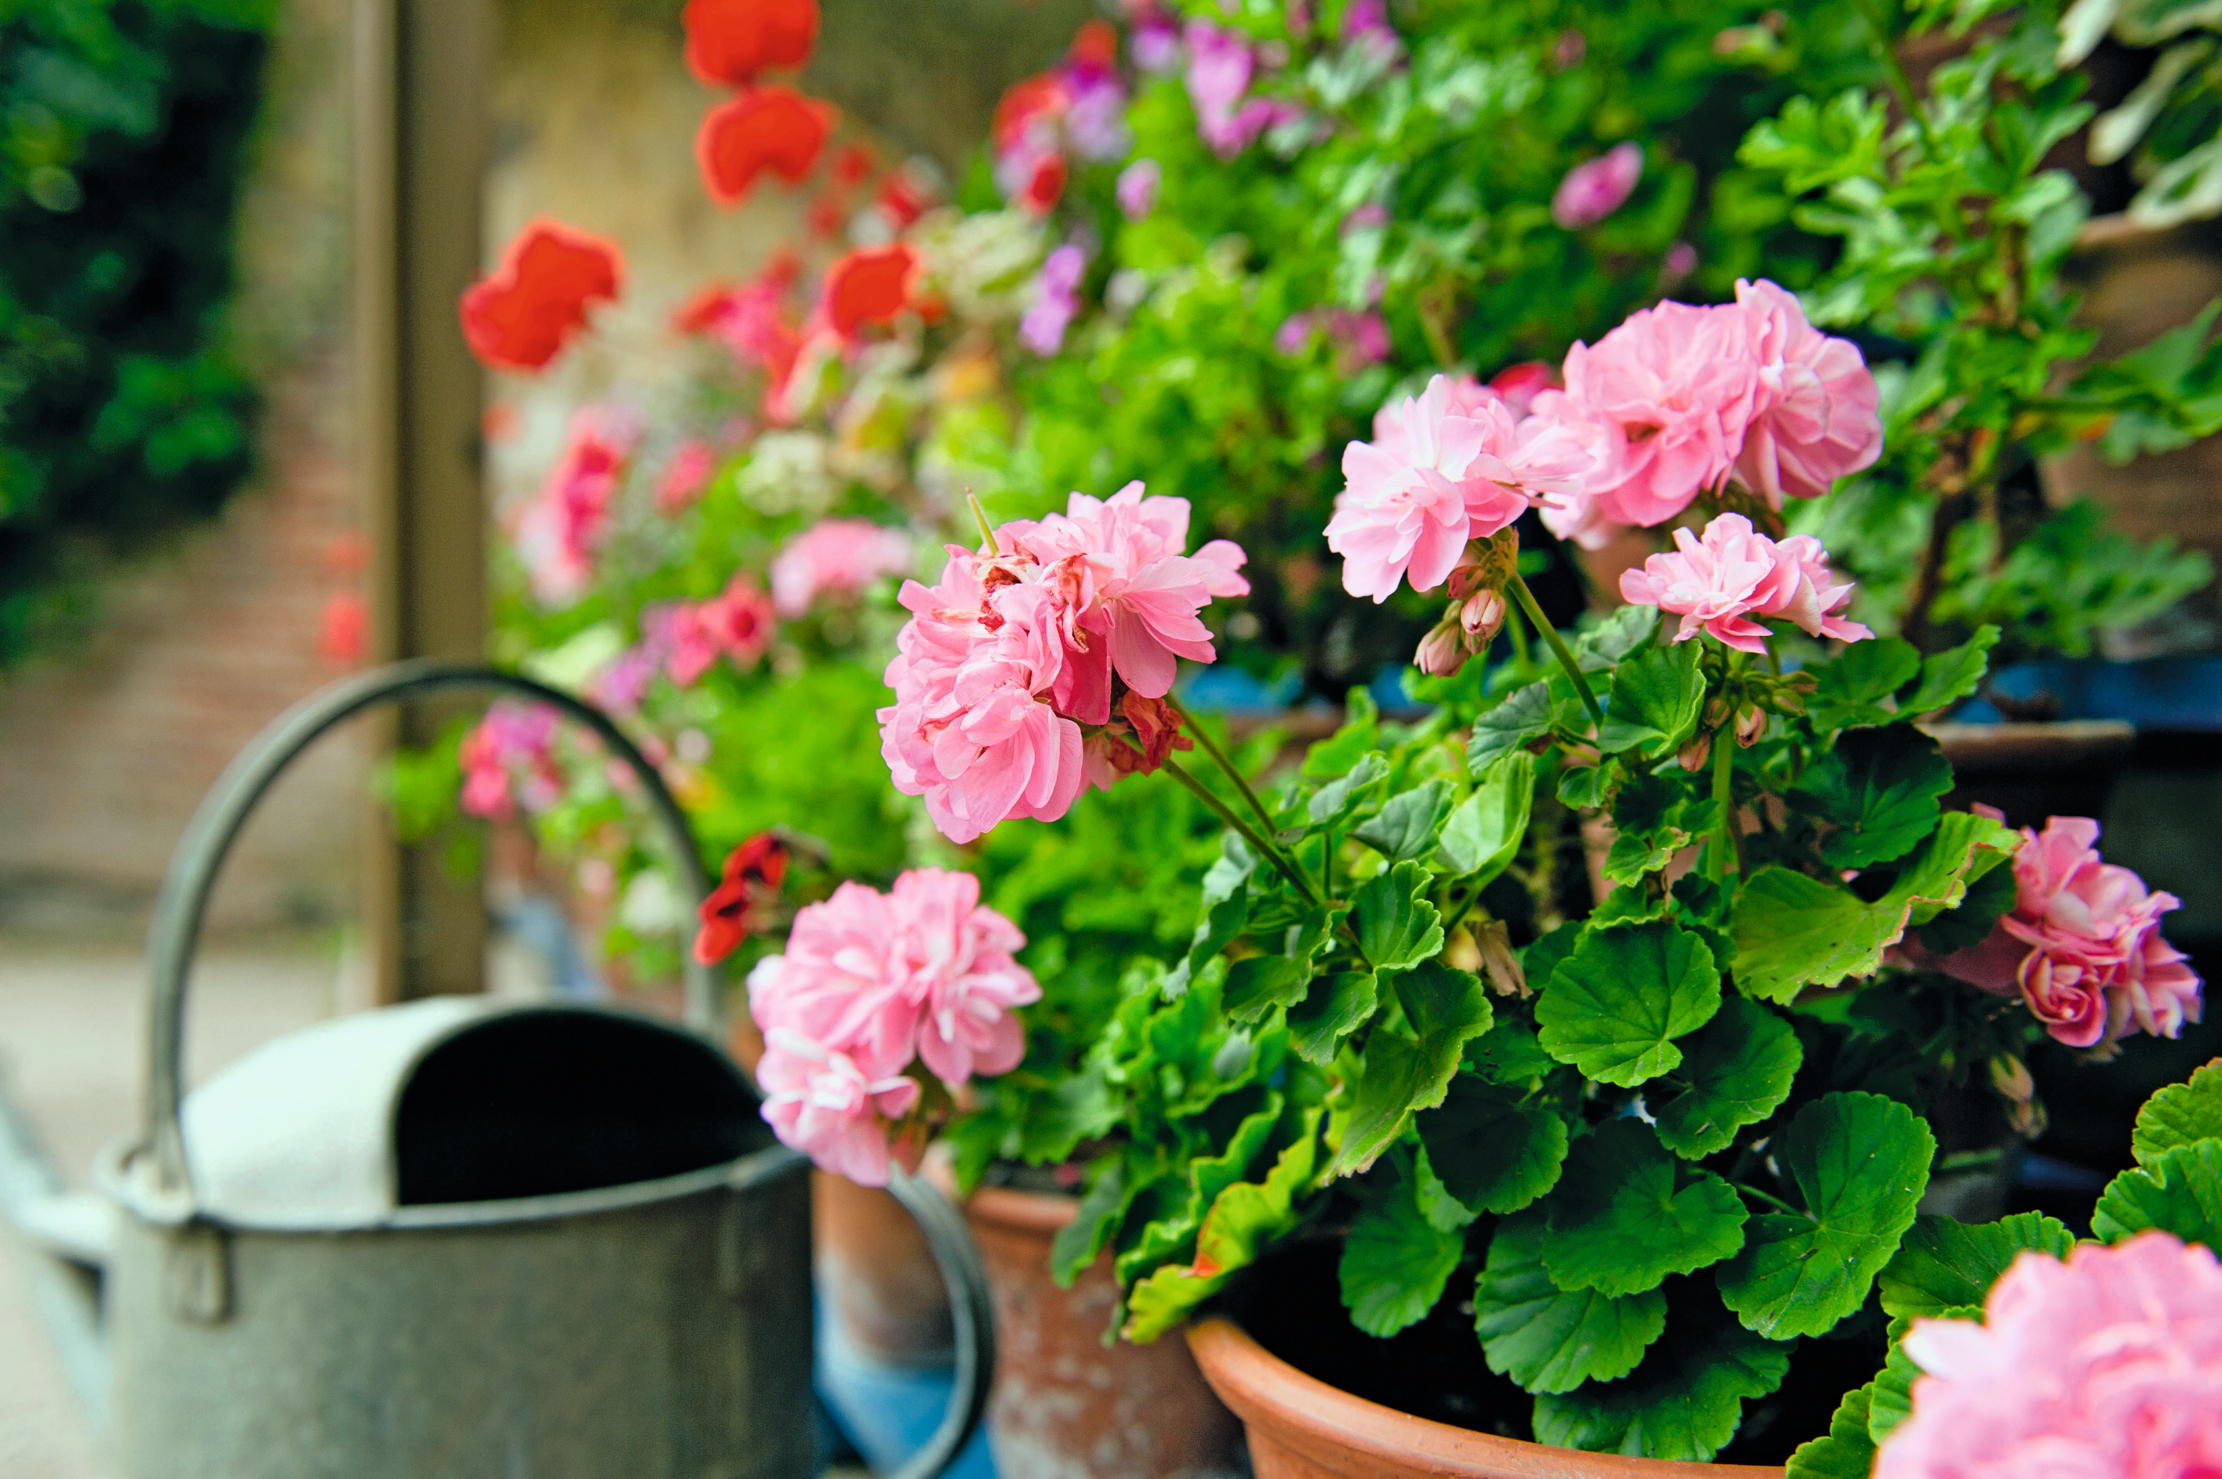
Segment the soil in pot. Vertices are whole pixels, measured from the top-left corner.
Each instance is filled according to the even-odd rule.
[[[998,1369],[988,1422],[999,1479],[1228,1479],[1239,1470],[1240,1425],[1212,1393],[1177,1332],[1146,1346],[1103,1343],[1119,1300],[1108,1257],[1087,1270],[1070,1290],[1058,1287],[1049,1275],[1049,1243],[1077,1212],[1077,1200],[1062,1193],[982,1186],[964,1208],[988,1269],[997,1311]]]
[[[1426,1319],[1389,1339],[1372,1338],[1350,1325],[1340,1302],[1336,1272],[1338,1245],[1320,1240],[1276,1252],[1234,1285],[1220,1307],[1270,1354],[1331,1387],[1404,1414],[1481,1433],[1532,1442],[1531,1396],[1488,1370],[1474,1332],[1470,1302],[1446,1299]],[[1839,1327],[1838,1338],[1805,1342],[1796,1347],[1789,1377],[1775,1396],[1748,1405],[1740,1435],[1715,1461],[1723,1465],[1780,1465],[1800,1443],[1824,1433],[1842,1394],[1872,1378],[1880,1361],[1885,1332],[1862,1314]],[[1412,1473],[1465,1472],[1414,1467]],[[1398,1472],[1357,1468],[1352,1475]]]

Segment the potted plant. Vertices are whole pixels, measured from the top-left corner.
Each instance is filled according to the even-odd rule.
[[[2095,824],[2069,817],[2017,833],[1988,812],[1946,807],[1952,768],[1916,721],[1975,690],[1995,633],[1926,655],[1848,618],[1853,592],[1810,536],[1769,537],[1753,521],[1875,460],[1878,397],[1855,349],[1810,327],[1794,297],[1761,281],[1726,304],[1648,309],[1568,361],[1565,387],[1528,404],[1441,377],[1346,452],[1347,486],[1322,534],[1352,594],[1382,600],[1403,586],[1447,602],[1417,653],[1430,716],[1401,727],[1364,712],[1277,783],[1256,784],[1171,693],[1177,660],[1218,656],[1199,615],[1241,587],[1239,550],[1188,541],[1186,505],[1131,489],[983,531],[931,587],[912,583],[882,733],[894,779],[958,842],[1008,822],[1060,818],[1087,787],[1163,770],[1226,824],[1186,951],[1132,961],[1110,1023],[1057,1095],[1067,1114],[1048,1156],[1086,1160],[1086,1196],[1052,1255],[1066,1278],[1110,1253],[1129,1340],[1161,1338],[1220,1295],[1249,1336],[1207,1326],[1195,1347],[1269,1473],[1584,1473],[1575,1449],[1671,1462],[1788,1458],[1886,1358],[1875,1280],[1906,1247],[1936,1181],[2006,1153],[1947,1107],[1974,1094],[2004,1128],[2035,1113],[2021,1054],[2040,1035],[2096,1052],[2197,1018],[2200,983],[2158,933],[2172,899],[2097,857]],[[1019,1011],[1053,984],[1011,978],[1009,923],[968,914],[969,945],[855,924],[758,967],[751,1003],[780,1064],[769,1114],[789,1140],[871,1176],[937,1129],[995,1109],[998,1070],[1023,1054]],[[1704,525],[1621,579],[1625,606],[1569,636],[1546,620],[1520,572],[1514,522],[1539,504],[1572,521],[1601,498],[1647,499]],[[1415,1361],[1411,1385],[1366,1393],[1382,1418],[1334,1440],[1316,1411],[1281,1411],[1242,1367],[1263,1335],[1291,1365],[1367,1338],[1407,1337],[1439,1356],[1446,1330],[1462,1331],[1466,1359]],[[1576,864],[1583,820],[1611,825],[1602,900]],[[1514,620],[1531,630],[1500,663],[1474,662]],[[983,1052],[957,1062],[937,1040],[962,1024]]]

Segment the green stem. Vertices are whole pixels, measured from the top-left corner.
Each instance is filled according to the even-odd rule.
[[[992,554],[997,548],[994,531],[986,515],[984,507],[976,495],[967,494],[967,503],[983,536],[982,554]]]
[[[1603,712],[1572,651],[1542,611],[1523,577],[1515,570],[1510,578],[1510,587],[1523,614],[1536,632],[1550,648],[1554,656],[1570,678],[1593,722],[1602,729],[1604,721]]]
[[[1235,786],[1249,807],[1269,833],[1277,829],[1279,825],[1245,776],[1211,735],[1173,694],[1168,692],[1165,701],[1208,756]]]
[[[1222,822],[1243,837],[1260,856],[1272,864],[1308,903],[1317,906],[1320,902],[1309,881],[1281,849],[1266,836],[1259,832],[1176,761],[1168,757],[1162,767],[1218,816]]]
[[[1715,848],[1713,873],[1716,881],[1723,881],[1728,871],[1743,873],[1743,853],[1741,832],[1734,806],[1732,770],[1736,744],[1732,722],[1713,736],[1711,791],[1713,801],[1720,814],[1726,842]]]
[[[1337,841],[1334,829],[1330,827],[1322,834],[1323,849],[1321,863],[1321,895],[1330,901],[1335,897],[1334,864]]]
[[[1744,1183],[1734,1183],[1738,1191],[1778,1211],[1803,1218],[1807,1214],[1779,1197]]]

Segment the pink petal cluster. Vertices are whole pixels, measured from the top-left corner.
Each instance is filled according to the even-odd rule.
[[[853,599],[887,576],[906,573],[912,566],[913,542],[903,531],[861,520],[824,520],[790,539],[774,558],[768,572],[773,604],[778,615],[789,618],[801,616],[824,596]]]
[[[1081,309],[1079,290],[1085,272],[1086,256],[1079,246],[1067,242],[1049,253],[1032,286],[1032,300],[1023,315],[1017,332],[1021,342],[1036,353],[1045,357],[1055,355],[1061,348],[1068,328]]]
[[[1570,232],[1592,226],[1612,215],[1626,202],[1640,179],[1643,167],[1643,149],[1634,142],[1622,142],[1602,155],[1573,166],[1562,180],[1552,199],[1551,214],[1555,223]]]
[[[1686,528],[1675,530],[1676,551],[1652,555],[1641,568],[1621,574],[1621,594],[1628,602],[1655,606],[1682,617],[1674,642],[1686,641],[1702,632],[1731,647],[1755,654],[1765,653],[1768,631],[1758,618],[1786,619],[1814,637],[1852,641],[1872,637],[1871,629],[1838,615],[1851,599],[1853,584],[1836,581],[1819,541],[1803,534],[1777,541],[1757,531],[1743,514],[1724,514],[1712,520],[1699,537]]]
[[[507,820],[515,816],[520,802],[526,811],[544,811],[561,798],[564,781],[554,756],[555,712],[543,705],[496,703],[462,741],[457,755],[463,775],[459,804],[465,814],[487,820]]]
[[[570,605],[582,596],[593,575],[594,558],[607,527],[610,506],[623,477],[636,434],[623,417],[597,408],[586,408],[573,417],[563,451],[537,497],[527,505],[515,523],[515,543],[538,600],[551,607]]]
[[[2183,956],[2160,936],[2161,916],[2181,905],[2175,895],[2150,890],[2130,868],[2105,863],[2096,848],[2100,825],[2088,817],[2049,817],[2043,832],[2028,827],[2013,861],[2017,900],[1983,943],[1934,962],[1939,970],[1996,995],[2019,995],[2055,1039],[2074,1047],[2091,1047],[2142,1032],[2173,1038],[2202,1015],[2202,984]]]
[[[1323,336],[1334,348],[1339,373],[1348,374],[1386,359],[1392,348],[1386,321],[1377,310],[1335,307],[1301,310],[1288,316],[1276,330],[1274,344],[1278,353],[1291,358],[1304,352],[1317,336]]]
[[[1164,753],[1143,734],[1120,693],[1161,701],[1170,692],[1179,658],[1210,663],[1217,654],[1199,613],[1213,598],[1247,593],[1241,549],[1220,540],[1185,555],[1190,507],[1183,499],[1147,496],[1136,482],[1105,501],[1074,492],[1065,514],[1002,525],[988,554],[953,546],[937,584],[906,583],[898,599],[912,614],[885,675],[897,701],[881,711],[882,751],[899,791],[924,797],[935,824],[953,841],[968,842],[1012,816],[1051,820],[1063,815],[1087,783],[1107,784],[1112,773],[1084,761],[1088,727],[1103,741]]]
[[[2212,1251],[2151,1230],[2116,1246],[2080,1245],[2063,1261],[2025,1251],[1990,1290],[1983,1321],[1920,1319],[1905,1337],[1904,1348],[1924,1373],[1913,1385],[1911,1413],[1882,1443],[1874,1471],[1876,1479],[2208,1479],[2222,1472],[2222,1266]]]
[[[1488,538],[1514,523],[1527,508],[1578,493],[1592,462],[1566,427],[1545,418],[1516,416],[1503,398],[1473,380],[1437,375],[1420,395],[1392,404],[1377,415],[1373,442],[1350,442],[1342,458],[1346,484],[1326,529],[1327,542],[1344,560],[1344,586],[1352,594],[1382,602],[1406,579],[1418,591],[1433,590],[1449,576],[1470,541]]]
[[[1565,358],[1563,412],[1608,432],[1614,455],[1591,477],[1590,490],[1606,519],[1647,528],[1673,520],[1699,495],[1717,490],[1733,476],[1778,508],[1783,496],[1819,497],[1834,481],[1871,465],[1882,449],[1876,387],[1855,346],[1812,329],[1794,297],[1771,282],[1739,282],[1736,303],[1703,307],[1668,301],[1637,312],[1593,346],[1576,343]]]
[[[1248,96],[1260,56],[1249,41],[1238,33],[1199,17],[1189,19],[1181,35],[1186,49],[1186,87],[1198,120],[1198,133],[1204,143],[1223,158],[1231,158],[1249,148],[1268,128],[1299,115],[1294,105],[1283,100]]]
[[[672,681],[682,687],[693,685],[722,658],[739,670],[754,666],[767,653],[775,627],[775,614],[771,600],[747,575],[735,575],[718,597],[675,608],[670,617],[666,670]]]
[[[717,452],[708,442],[698,439],[688,439],[675,448],[658,481],[656,489],[656,507],[664,514],[678,514],[699,498],[717,467]]]
[[[756,1074],[767,1096],[763,1113],[783,1141],[811,1155],[821,1166],[865,1185],[885,1185],[894,1160],[891,1131],[917,1104],[921,1086],[908,1072],[915,1061],[950,1088],[1016,1067],[1024,1052],[1023,1029],[1011,1010],[1041,999],[1038,982],[1014,957],[1025,938],[1007,918],[980,904],[978,879],[967,873],[920,868],[902,874],[886,894],[852,881],[796,914],[784,953],[761,960],[748,979],[751,1012],[767,1043]]]

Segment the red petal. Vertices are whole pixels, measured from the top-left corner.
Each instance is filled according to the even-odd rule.
[[[687,36],[685,60],[693,75],[708,85],[747,86],[765,69],[802,67],[812,52],[819,28],[818,0],[688,0],[682,17]]]
[[[999,101],[992,119],[992,136],[999,152],[1006,150],[1023,135],[1037,119],[1057,117],[1065,110],[1068,100],[1064,85],[1053,75],[1045,73],[1023,79],[1010,87]]]
[[[1076,34],[1068,52],[1069,61],[1082,68],[1093,71],[1108,71],[1115,66],[1118,54],[1118,32],[1107,20],[1095,19],[1083,24]]]
[[[706,187],[714,201],[727,207],[739,203],[753,187],[759,175],[768,172],[792,184],[801,181],[815,165],[832,127],[833,108],[783,87],[767,86],[748,91],[707,112],[697,138],[696,153]]]
[[[473,353],[487,366],[530,372],[544,368],[584,324],[590,303],[616,299],[623,273],[622,256],[613,243],[551,221],[537,220],[527,225],[510,244],[497,271],[467,288],[460,302],[461,325]]]
[[[1037,160],[1019,199],[1019,204],[1036,215],[1045,215],[1055,206],[1066,185],[1068,172],[1066,163],[1062,156],[1054,153],[1045,153]]]
[[[912,288],[921,264],[914,249],[904,243],[855,250],[829,268],[825,280],[823,310],[827,322],[840,336],[851,337],[863,325],[891,323],[912,302]]]

